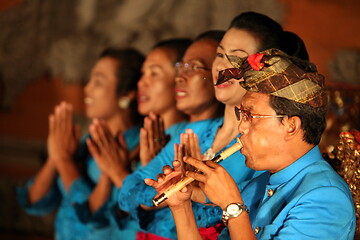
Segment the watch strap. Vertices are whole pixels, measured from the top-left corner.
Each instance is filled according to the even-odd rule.
[[[240,216],[243,211],[249,212],[248,207],[242,203],[231,203],[227,205],[223,211],[222,216],[222,220],[225,225],[226,227],[228,222],[228,221],[231,217],[232,218]],[[230,205],[237,205],[239,207],[239,211],[237,213],[233,214],[229,214],[227,211],[227,210]]]

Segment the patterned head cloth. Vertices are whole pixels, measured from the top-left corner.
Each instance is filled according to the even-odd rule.
[[[225,69],[219,73],[219,77],[216,85],[220,84],[231,79],[245,79],[239,84],[248,91],[268,94],[284,98],[304,104],[310,105],[315,108],[327,105],[328,98],[324,88],[324,77],[317,73],[315,66],[311,64],[307,66],[312,70],[306,71],[294,64],[285,53],[277,49],[271,49],[243,58],[232,55],[227,55],[228,60],[230,61],[234,68]]]

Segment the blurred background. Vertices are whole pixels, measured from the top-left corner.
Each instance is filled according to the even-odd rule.
[[[83,97],[82,88],[88,77],[89,70],[103,48],[109,46],[132,46],[146,54],[157,41],[172,37],[194,37],[204,31],[212,29],[226,29],[233,17],[244,11],[255,11],[266,14],[281,23],[285,29],[296,33],[304,40],[310,56],[310,60],[316,64],[320,73],[325,75],[331,100],[327,129],[321,144],[322,152],[327,151],[339,141],[339,132],[360,128],[360,1],[355,0],[228,0],[77,0],[0,0],[0,201],[0,239],[52,239],[53,223],[53,215],[42,217],[30,217],[17,204],[15,196],[15,188],[23,183],[37,171],[46,152],[46,142],[48,127],[48,116],[53,110],[54,105],[63,100],[73,103],[75,110],[75,120],[86,132],[86,120],[83,114]]]

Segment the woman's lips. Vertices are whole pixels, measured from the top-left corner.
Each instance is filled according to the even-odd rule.
[[[227,81],[223,83],[215,86],[218,88],[225,88],[229,87],[233,85],[233,82],[231,81]]]
[[[143,103],[149,101],[149,97],[143,94],[139,94],[137,97],[138,104],[139,103]]]
[[[175,89],[175,93],[176,99],[181,99],[187,96],[188,95],[186,91],[179,89]]]

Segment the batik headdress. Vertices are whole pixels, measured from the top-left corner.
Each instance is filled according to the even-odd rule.
[[[234,68],[225,69],[219,73],[219,77],[216,86],[231,79],[245,79],[239,84],[248,91],[263,93],[285,98],[290,100],[309,105],[316,108],[327,105],[328,98],[324,88],[324,77],[315,70],[315,66],[309,63],[309,67],[311,71],[304,70],[292,62],[290,58],[283,52],[277,49],[271,49],[243,58],[232,55],[226,55]]]

